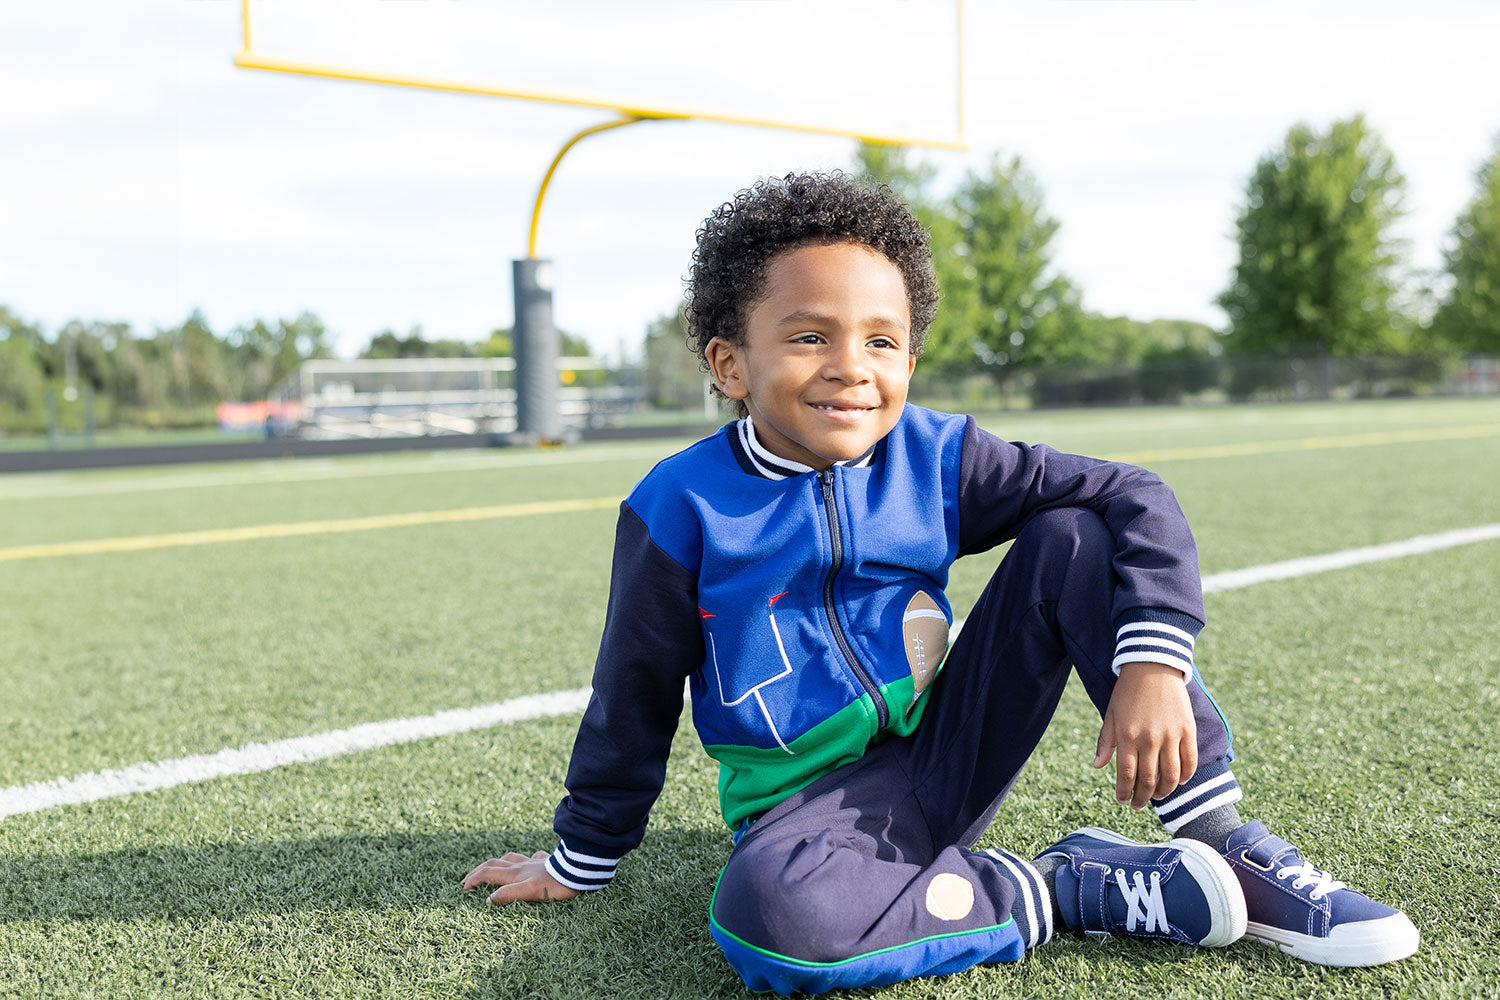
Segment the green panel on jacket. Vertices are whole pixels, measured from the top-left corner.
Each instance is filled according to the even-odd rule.
[[[720,763],[719,791],[722,815],[732,830],[746,817],[761,814],[825,774],[862,756],[870,743],[875,716],[871,698],[866,694],[787,745],[791,753],[779,747],[769,749],[732,745],[705,745],[705,751]],[[910,675],[879,688],[890,710],[890,722],[878,738],[907,735],[914,731],[923,714],[931,689],[930,685],[913,704],[914,679]]]

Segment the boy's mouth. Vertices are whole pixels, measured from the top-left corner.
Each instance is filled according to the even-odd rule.
[[[830,402],[808,403],[820,420],[827,422],[830,426],[851,428],[864,426],[868,418],[877,411],[877,407],[871,404]]]

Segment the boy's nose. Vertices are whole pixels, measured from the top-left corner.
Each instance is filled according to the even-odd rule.
[[[823,373],[826,378],[848,384],[857,384],[868,380],[870,375],[869,363],[861,344],[856,341],[851,343],[842,343],[831,345],[829,352],[825,355]]]

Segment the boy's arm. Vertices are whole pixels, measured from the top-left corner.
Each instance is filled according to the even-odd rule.
[[[1174,493],[1155,474],[1137,467],[1058,452],[1049,447],[1009,443],[979,428],[971,416],[964,435],[958,480],[958,556],[981,552],[1014,538],[1033,514],[1060,507],[1085,507],[1100,514],[1117,542],[1113,562],[1119,581],[1109,613],[1118,631],[1137,621],[1155,623],[1166,628],[1139,627],[1120,633],[1122,645],[1131,631],[1160,642],[1137,642],[1124,650],[1139,648],[1172,656],[1165,661],[1190,675],[1192,641],[1202,627],[1204,615],[1196,545]],[[1128,662],[1137,662],[1140,654],[1125,652],[1114,661],[1115,669]]]
[[[609,601],[590,700],[579,729],[565,782],[569,792],[556,809],[554,827],[561,841],[547,864],[549,873],[563,885],[583,891],[602,888],[612,880],[617,861],[641,842],[650,810],[663,786],[668,755],[682,709],[685,680],[704,660],[704,640],[698,611],[696,570],[689,570],[654,541],[641,517],[627,503],[622,505],[612,565]]]
[[[606,620],[593,680],[593,690],[576,738],[566,780],[569,793],[556,809],[554,827],[561,841],[552,854],[530,857],[514,854],[485,862],[467,876],[463,885],[502,884],[490,901],[502,904],[517,899],[556,899],[607,886],[621,857],[640,843],[650,810],[662,788],[668,754],[681,712],[685,679],[703,660],[703,642],[696,601],[696,576],[653,541],[643,521],[628,504],[622,504],[616,536]]]
[[[1195,724],[1183,681],[1193,677],[1193,646],[1205,619],[1196,546],[1174,493],[1154,473],[1132,466],[1060,453],[1048,447],[1011,444],[981,430],[970,417],[965,435],[959,481],[959,555],[978,552],[1015,537],[1033,514],[1057,507],[1078,506],[1093,510],[1102,517],[1117,542],[1112,564],[1119,580],[1109,612],[1117,635],[1113,669],[1119,678],[1101,728],[1093,766],[1102,768],[1117,750],[1116,798],[1142,809],[1149,799],[1163,797],[1192,775],[1197,767]]]

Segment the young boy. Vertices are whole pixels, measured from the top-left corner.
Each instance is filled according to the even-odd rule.
[[[1049,940],[1055,927],[1221,947],[1248,933],[1316,963],[1371,966],[1413,954],[1419,935],[1405,915],[1372,901],[1303,861],[1293,846],[1237,814],[1229,729],[1194,668],[1193,645],[1204,616],[1195,545],[1172,491],[1145,470],[1002,441],[967,419],[906,405],[907,387],[938,300],[925,231],[887,189],[813,173],[760,182],[717,210],[700,229],[688,293],[691,334],[718,390],[737,403],[742,418],[653,468],[621,506],[604,639],[554,827],[562,840],[554,852],[486,861],[462,885],[499,884],[491,903],[565,898],[608,885],[622,856],[641,842],[689,681],[694,722],[707,752],[720,762],[720,807],[736,843],[710,903],[711,931],[747,987],[784,993],[876,985],[1016,958]],[[1138,809],[1150,802],[1174,840],[1149,846],[1094,827],[1072,832],[1032,860],[1003,850],[972,851],[1050,721],[1072,667],[1104,717],[1093,766],[1116,759],[1116,797]],[[1015,541],[951,647],[945,581],[955,557]]]

